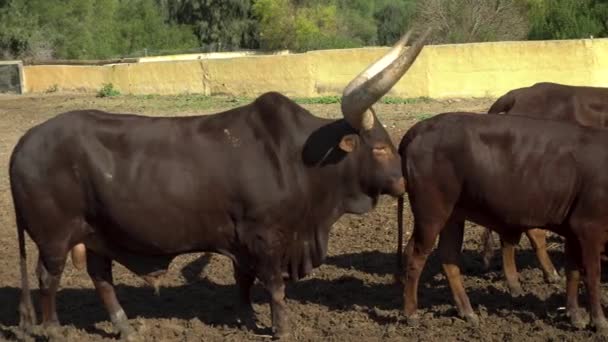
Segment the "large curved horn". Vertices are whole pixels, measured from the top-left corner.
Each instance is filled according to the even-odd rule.
[[[376,102],[393,87],[412,65],[424,46],[425,41],[431,31],[429,27],[412,46],[406,49],[406,45],[412,32],[410,29],[393,47],[390,51],[367,68],[351,81],[344,90],[341,103],[342,112],[346,121],[357,130],[367,130],[372,128],[374,123],[374,116],[370,109],[372,105]]]

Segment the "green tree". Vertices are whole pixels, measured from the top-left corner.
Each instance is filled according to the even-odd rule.
[[[253,11],[259,23],[259,36],[260,46],[265,49],[291,49],[297,51],[360,46],[362,42],[354,38],[344,29],[342,18],[339,14],[339,9],[335,3],[320,1],[302,0],[298,2],[292,2],[288,0],[258,0],[254,2]]]
[[[198,46],[197,40],[190,27],[167,23],[160,8],[154,0],[1,0],[4,5],[0,7],[0,55],[9,55],[13,57],[58,58],[86,59],[93,58],[104,58],[130,54],[144,48],[155,49],[172,49]]]
[[[242,47],[247,48],[254,48],[258,46],[256,38],[256,28],[257,24],[253,17],[252,10],[252,0],[160,0],[159,3],[163,8],[164,13],[175,23],[192,25],[201,44],[209,46],[214,50],[234,49]]]
[[[604,37],[608,35],[608,1],[582,0],[545,0],[543,1],[529,1],[529,15],[531,26],[529,34],[529,39],[563,39],[586,38],[590,36],[600,37]]]
[[[151,0],[132,0],[128,1],[121,1],[115,15],[116,29],[118,36],[116,40],[116,50],[123,54],[129,55],[130,54],[141,55],[144,48],[149,51],[170,50],[192,48],[198,46],[198,41],[190,26],[186,25],[170,24],[166,23],[161,11],[159,7]]]
[[[258,37],[261,48],[272,50],[279,49],[293,48],[296,33],[295,16],[295,10],[289,0],[256,0],[253,5],[253,13],[258,21]]]
[[[47,41],[51,38],[49,33],[42,32],[39,28],[38,19],[31,14],[24,0],[5,0],[0,7],[0,58],[5,59],[10,59],[24,57],[50,57],[52,51]]]
[[[378,2],[374,15],[375,23],[377,27],[377,39],[379,44],[384,45],[391,45],[398,40],[401,35],[408,29],[412,22],[416,11],[416,2],[411,0],[399,1],[387,1]]]

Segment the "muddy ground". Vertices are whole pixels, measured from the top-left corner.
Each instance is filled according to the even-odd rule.
[[[450,341],[461,340],[502,341],[506,340],[561,341],[587,340],[595,337],[590,330],[577,331],[569,326],[560,308],[564,305],[564,282],[557,285],[546,285],[527,239],[523,237],[517,256],[525,296],[513,299],[506,291],[501,270],[501,261],[497,253],[490,272],[482,272],[478,242],[481,229],[474,225],[467,225],[463,258],[463,269],[466,288],[475,309],[481,316],[482,324],[476,329],[457,317],[447,283],[441,272],[436,253],[431,256],[424,272],[419,295],[423,319],[418,327],[408,326],[400,315],[402,304],[401,287],[393,283],[392,273],[395,263],[394,251],[396,244],[396,201],[384,197],[377,209],[363,216],[347,215],[337,222],[331,234],[328,260],[311,275],[287,287],[287,298],[295,339],[303,341],[398,340]],[[192,254],[177,258],[162,283],[159,296],[140,279],[115,263],[114,276],[118,295],[128,316],[145,341],[267,341],[268,330],[244,331],[236,325],[233,313],[238,299],[229,260],[221,255]],[[248,99],[189,96],[124,96],[105,98],[79,94],[48,94],[33,96],[0,96],[0,304],[0,338],[13,340],[19,337],[17,308],[19,295],[18,251],[14,216],[7,178],[8,158],[19,136],[30,127],[60,112],[72,109],[91,108],[155,115],[205,114],[247,103]],[[58,316],[64,325],[53,338],[59,341],[109,341],[117,338],[85,272],[76,271],[68,262],[58,297]],[[483,112],[491,105],[493,99],[471,99],[436,101],[420,99],[404,104],[380,104],[375,109],[397,143],[405,131],[415,122],[440,112],[462,110]],[[256,283],[253,296],[259,324],[269,328],[270,318],[266,292]],[[563,245],[560,239],[553,237],[549,252],[563,276]],[[306,104],[307,108],[318,116],[339,116],[339,105]],[[37,284],[33,275],[37,251],[28,239],[28,260],[31,284]],[[405,224],[411,225],[411,213],[406,209]],[[47,340],[41,333],[36,340]]]

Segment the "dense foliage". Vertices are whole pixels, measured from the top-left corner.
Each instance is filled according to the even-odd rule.
[[[433,26],[435,30],[432,39],[434,43],[448,43],[532,39],[560,39],[598,37],[608,37],[608,0],[0,0],[0,58],[63,58],[92,59],[143,55],[148,54],[249,49],[290,49],[296,51],[392,44],[406,29]]]

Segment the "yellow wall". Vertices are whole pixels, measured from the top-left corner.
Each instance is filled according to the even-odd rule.
[[[143,94],[169,94],[192,93],[255,96],[267,91],[279,91],[293,97],[307,97],[325,95],[339,95],[346,84],[368,65],[386,52],[388,48],[369,48],[315,51],[301,54],[273,55],[215,59],[179,60],[100,66],[25,66],[24,71],[27,92],[42,92],[56,85],[60,90],[97,91],[105,83],[113,83],[122,93]],[[577,85],[608,86],[608,39],[586,39],[582,40],[509,42],[426,46],[414,65],[389,94],[390,96],[411,97],[426,96],[434,98],[498,96],[513,88],[532,85],[537,82],[548,81]]]

